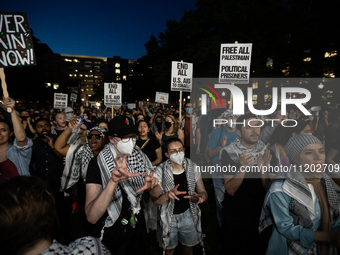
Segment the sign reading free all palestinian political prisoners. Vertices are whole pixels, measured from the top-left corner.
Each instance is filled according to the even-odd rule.
[[[68,96],[67,94],[55,93],[54,94],[54,108],[57,109],[65,109],[68,105]]]
[[[245,84],[249,83],[250,69],[251,54],[252,48],[252,43],[248,44],[221,44],[220,64],[219,77],[219,83],[230,83]]]
[[[193,65],[192,63],[178,62],[172,61],[172,70],[171,87],[171,91],[178,91],[191,92],[192,90],[192,81]]]
[[[104,105],[108,106],[119,105],[119,107],[122,103],[122,84],[118,83],[104,83]]]
[[[36,65],[36,62],[33,50],[33,47],[31,31],[29,25],[28,18],[26,13],[19,13],[15,12],[11,13],[1,11],[0,14],[0,67],[8,67],[27,66]]]

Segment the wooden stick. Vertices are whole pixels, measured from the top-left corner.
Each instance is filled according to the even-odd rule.
[[[0,73],[1,83],[3,91],[3,94],[5,98],[8,98],[9,96],[7,89],[7,85],[5,79],[5,77],[4,68],[0,68]],[[12,109],[11,108],[7,108],[7,112],[11,113],[12,111]]]
[[[112,114],[111,118],[113,119],[114,115],[114,108],[112,104],[111,109],[111,116]]]
[[[179,111],[179,118],[181,122],[182,120],[182,115],[181,117],[182,111],[181,113],[182,109],[182,91],[180,91],[180,96]]]

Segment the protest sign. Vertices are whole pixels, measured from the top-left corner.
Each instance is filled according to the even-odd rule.
[[[6,12],[0,11],[0,35],[1,33],[0,42],[0,67],[8,67],[27,66],[36,65],[36,62],[33,50],[32,36],[31,31],[29,25],[28,18],[26,13],[10,12]]]
[[[120,106],[122,103],[122,84],[120,83],[104,83],[104,105],[107,106],[111,106],[116,105]]]
[[[159,103],[168,104],[169,98],[169,93],[157,92],[156,91],[155,102]]]
[[[245,84],[249,83],[251,57],[252,45],[251,43],[247,44],[235,44],[221,44],[220,64],[219,77],[219,83],[228,83]]]
[[[91,101],[90,105],[91,109],[92,107],[97,108],[97,106],[96,101]]]
[[[127,108],[132,110],[132,109],[136,108],[136,104],[134,103],[128,103],[127,106]]]
[[[54,108],[57,109],[65,109],[68,105],[68,96],[67,94],[55,93],[54,94]]]
[[[70,98],[71,103],[72,102],[76,102],[77,98],[77,94],[73,93],[71,93]]]
[[[178,91],[191,92],[192,90],[192,81],[193,65],[192,63],[178,62],[172,61],[172,70],[171,87],[171,91]]]

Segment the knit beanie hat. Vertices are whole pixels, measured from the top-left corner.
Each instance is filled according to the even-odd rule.
[[[323,147],[324,147],[321,141],[316,137],[311,134],[301,134],[303,135],[292,136],[287,143],[285,147],[285,150],[289,160],[291,162],[298,156],[302,149],[308,145],[313,144],[319,144]]]

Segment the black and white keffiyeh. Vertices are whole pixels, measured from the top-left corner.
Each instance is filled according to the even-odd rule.
[[[106,131],[103,127],[96,126],[87,131],[86,138],[86,145],[71,145],[66,155],[65,165],[61,179],[61,191],[64,191],[71,187],[79,181],[80,175],[85,181],[88,165],[90,161],[93,157],[93,152],[88,143],[87,135],[92,131],[95,130],[99,131],[103,138]]]
[[[67,246],[61,244],[55,240],[53,240],[53,243],[40,255],[62,255],[66,254],[73,255],[81,255],[79,254],[88,255],[112,255],[109,251],[98,239],[93,237],[88,236],[86,237],[80,238],[72,242]]]
[[[166,203],[158,207],[158,217],[157,238],[159,243],[164,251],[169,244],[170,240],[170,228],[171,218],[173,214],[175,203],[175,199],[169,199]],[[161,182],[161,186],[163,193],[165,193],[175,188],[175,183],[174,181],[173,172],[170,160],[168,160],[160,164],[155,170],[155,174]],[[184,172],[185,170],[188,186],[188,195],[193,195],[196,190],[196,181],[195,174],[196,164],[189,159],[185,158],[183,164]],[[201,211],[199,207],[190,198],[189,203],[191,212],[193,216],[193,220],[198,234],[199,240],[203,248],[203,236],[201,226]]]
[[[219,157],[221,161],[221,156],[223,151],[226,151],[229,155],[232,160],[237,163],[239,162],[239,158],[243,151],[247,153],[251,153],[255,158],[253,165],[257,165],[259,154],[263,155],[266,148],[266,146],[260,139],[253,148],[249,149],[243,146],[239,137],[236,137],[234,141],[227,146],[223,148],[220,152]]]
[[[145,182],[143,175],[145,171],[149,176],[153,169],[152,165],[150,161],[147,156],[143,153],[137,145],[136,145],[131,155],[127,159],[127,168],[130,173],[138,173],[141,175],[138,177],[134,177],[121,180],[115,189],[110,203],[107,209],[108,215],[101,233],[101,239],[102,239],[105,227],[111,227],[115,223],[119,216],[121,212],[122,207],[123,199],[121,188],[124,190],[131,205],[132,212],[136,215],[140,212],[141,208],[140,202],[141,202],[143,192],[137,194],[136,191],[144,186]],[[114,148],[113,144],[109,143],[97,156],[97,161],[100,169],[102,181],[103,190],[111,179],[111,173],[115,166],[116,166],[115,159],[118,155]]]
[[[305,179],[299,171],[291,171],[287,173],[280,173],[273,179],[269,190],[266,195],[262,209],[259,226],[259,232],[263,231],[268,226],[274,224],[274,220],[267,204],[271,195],[276,192],[282,192],[289,196],[291,199],[289,210],[291,212],[298,216],[298,220],[297,224],[309,229],[314,229],[313,223],[310,215],[315,213],[312,208],[313,202],[312,195]],[[326,174],[322,172],[322,178],[325,184],[329,210],[331,223],[334,223],[340,215],[340,187]],[[299,255],[304,254],[309,252],[310,250],[291,240],[286,240],[290,254]]]

